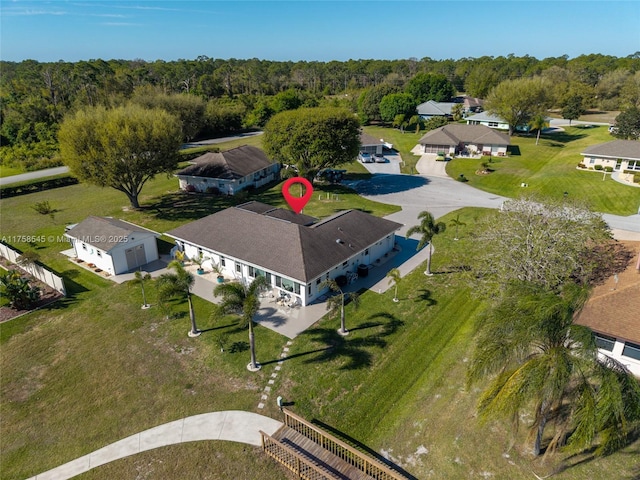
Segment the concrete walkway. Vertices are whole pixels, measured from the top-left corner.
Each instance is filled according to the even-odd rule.
[[[74,477],[97,467],[116,460],[145,451],[170,445],[193,441],[210,440],[221,440],[238,442],[260,447],[261,443],[260,429],[271,436],[282,426],[282,422],[254,413],[242,411],[223,411],[197,415],[161,425],[125,438],[82,457],[30,478],[29,480],[62,480]]]

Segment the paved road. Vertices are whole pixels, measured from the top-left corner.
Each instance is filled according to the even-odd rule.
[[[0,178],[0,185],[5,185],[44,178],[62,174],[69,172],[69,168],[65,166],[61,167],[57,167],[21,174],[4,177]]]
[[[92,469],[110,462],[145,451],[170,445],[187,442],[206,440],[222,440],[239,442],[255,446],[261,446],[261,440],[260,429],[271,436],[282,426],[282,422],[254,413],[242,411],[221,411],[192,416],[152,428],[125,438],[82,457],[30,478],[29,480],[64,480],[79,475]]]
[[[424,210],[428,210],[437,218],[463,207],[474,206],[489,208],[498,208],[508,198],[479,190],[457,181],[447,176],[445,170],[445,162],[436,162],[434,156],[423,155],[416,167],[420,175],[384,174],[377,174],[367,181],[350,182],[350,185],[360,194],[366,198],[384,203],[402,206],[402,211],[385,217],[406,225],[399,233],[403,235],[407,228],[418,223],[418,214]],[[604,219],[612,229],[616,239],[640,240],[640,215],[620,216],[605,214]]]

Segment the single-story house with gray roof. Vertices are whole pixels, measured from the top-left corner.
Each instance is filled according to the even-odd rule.
[[[456,103],[452,102],[437,102],[433,100],[429,100],[420,104],[416,108],[416,112],[422,119],[427,120],[431,118],[437,117],[441,117],[450,118],[452,115],[452,109]]]
[[[509,136],[482,125],[466,125],[453,123],[427,132],[418,142],[422,147],[422,153],[442,153],[453,156],[458,155],[483,155],[506,156],[510,140]]]
[[[235,207],[231,207],[167,232],[188,258],[202,257],[219,266],[225,276],[248,282],[259,276],[265,276],[273,289],[296,298],[299,304],[306,306],[326,293],[327,289],[320,286],[323,281],[341,276],[354,276],[392,250],[395,245],[395,232],[400,228],[401,224],[356,210],[343,211],[319,221],[312,217],[277,208],[258,202],[249,202]]]
[[[608,142],[591,146],[580,153],[583,157],[583,163],[586,168],[600,165],[603,167],[610,167],[615,171],[623,172],[625,171],[640,171],[640,141],[632,140],[615,140]]]
[[[373,154],[377,153],[382,155],[384,148],[391,149],[393,148],[393,144],[384,141],[384,139],[378,139],[366,133],[362,132],[360,134],[360,151],[369,153]]]
[[[156,239],[160,234],[151,230],[141,227],[125,221],[107,217],[90,216],[65,232],[65,236],[69,239],[75,252],[75,257],[110,274],[115,275],[135,270],[159,258]]]
[[[261,149],[253,146],[244,145],[224,152],[208,152],[194,159],[191,165],[177,172],[180,188],[186,191],[232,195],[244,189],[251,187],[259,187],[279,179],[280,164],[269,159]]]

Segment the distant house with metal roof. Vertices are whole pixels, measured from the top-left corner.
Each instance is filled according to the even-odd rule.
[[[427,132],[418,142],[422,147],[422,153],[442,153],[453,156],[460,155],[483,155],[506,156],[510,140],[508,136],[483,125],[466,125],[453,123]]]
[[[65,236],[69,239],[75,251],[75,257],[110,274],[115,275],[135,270],[159,258],[156,239],[160,234],[151,230],[141,227],[125,221],[107,217],[90,216],[65,232]]]
[[[580,153],[583,157],[583,165],[587,168],[599,165],[604,168],[609,167],[614,171],[624,172],[625,171],[640,172],[640,141],[632,140],[615,140],[608,142],[591,146]]]
[[[319,221],[307,215],[298,215],[293,212],[258,202],[248,203],[226,209],[177,228],[166,233],[189,258],[204,258],[219,266],[225,276],[248,282],[259,276],[265,276],[270,286],[284,294],[294,296],[303,307],[327,292],[327,288],[321,287],[323,281],[340,277],[357,276],[395,247],[395,231],[400,228],[401,224],[356,210],[343,211]]]
[[[280,164],[270,160],[262,150],[253,146],[245,145],[223,152],[208,152],[194,159],[191,165],[177,172],[180,188],[186,191],[232,195],[246,188],[263,186],[279,178]]]

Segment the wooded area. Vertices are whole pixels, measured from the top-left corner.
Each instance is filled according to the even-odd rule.
[[[554,108],[562,108],[580,101],[583,107],[616,110],[640,104],[640,51],[623,58],[598,54],[583,55],[570,59],[567,55],[539,60],[530,56],[506,56],[435,60],[430,58],[393,60],[351,60],[344,62],[288,62],[251,59],[214,59],[204,56],[189,60],[147,62],[141,59],[43,63],[32,60],[17,62],[0,62],[0,159],[3,165],[17,164],[24,169],[35,169],[57,164],[57,129],[64,116],[88,106],[116,107],[132,102],[148,107],[162,107],[181,119],[185,140],[253,127],[262,127],[274,114],[304,106],[341,106],[358,113],[362,123],[384,120],[377,108],[383,96],[395,93],[410,94],[417,102],[425,100],[425,90],[437,96],[454,91],[481,98],[487,97],[493,88],[504,81],[539,76],[550,81]]]

